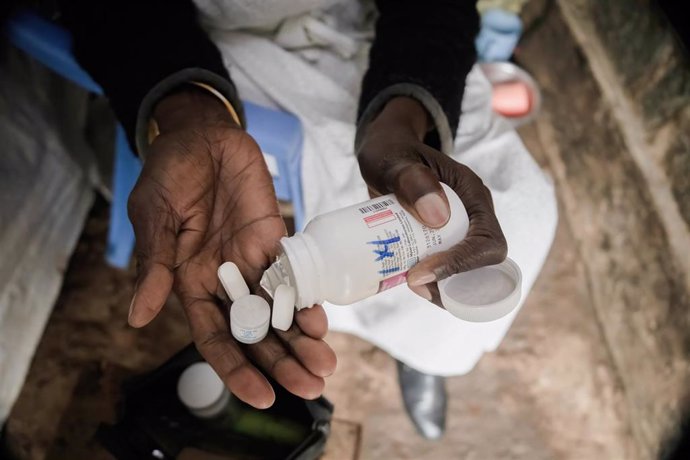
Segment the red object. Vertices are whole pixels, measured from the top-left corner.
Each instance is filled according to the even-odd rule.
[[[494,111],[506,117],[521,117],[526,115],[530,112],[532,104],[532,100],[529,87],[525,83],[518,81],[499,83],[493,86],[492,103],[492,107]]]
[[[364,218],[365,222],[369,228],[375,227],[382,224],[395,220],[395,216],[391,210],[386,210],[377,213],[371,216]]]

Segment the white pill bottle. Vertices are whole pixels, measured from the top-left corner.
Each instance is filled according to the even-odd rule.
[[[393,194],[383,196],[318,216],[309,222],[303,232],[281,239],[282,252],[261,279],[261,286],[272,296],[279,285],[286,284],[296,289],[295,306],[300,309],[327,302],[338,305],[348,305],[404,283],[409,269],[426,256],[448,249],[462,240],[468,232],[469,220],[463,203],[454,191],[445,184],[441,184],[450,205],[450,217],[446,225],[437,229],[430,228],[418,221],[405,210]],[[509,260],[492,268],[501,273],[488,272],[481,274],[479,279],[485,285],[499,281],[501,292],[491,293],[491,302],[479,301],[480,306],[490,307],[497,300],[503,301],[500,317],[511,310],[519,301],[520,280],[519,267]],[[462,316],[453,309],[456,303],[461,307],[467,306],[462,299],[450,299],[449,292],[467,296],[467,287],[458,289],[444,281],[438,284],[444,306],[456,316]],[[496,314],[486,316],[486,307],[483,315],[469,315],[476,321],[487,321],[495,319]],[[510,297],[512,308],[504,303],[505,297]]]

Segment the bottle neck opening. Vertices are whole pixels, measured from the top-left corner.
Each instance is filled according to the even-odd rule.
[[[297,293],[296,305],[297,309],[307,308],[324,301],[321,291],[319,274],[323,271],[321,260],[316,243],[310,235],[302,233],[296,233],[293,237],[280,239],[285,256],[285,262],[283,268],[289,279],[289,284],[295,288]]]

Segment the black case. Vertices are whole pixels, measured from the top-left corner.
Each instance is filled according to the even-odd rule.
[[[298,446],[283,446],[262,442],[209,427],[208,423],[191,415],[177,398],[176,387],[179,376],[189,365],[204,360],[192,344],[182,350],[157,369],[147,374],[132,378],[123,384],[123,396],[118,409],[118,422],[114,425],[101,424],[95,436],[103,446],[119,460],[161,459],[174,459],[185,447],[195,447],[202,450],[210,445],[214,448],[214,454],[229,454],[229,458],[248,459],[266,459],[309,460],[319,458],[323,453],[330,430],[333,406],[328,400],[322,397],[309,402],[291,394],[273,381],[271,382],[276,394],[276,403],[267,411],[304,424],[310,430],[308,435]],[[245,405],[247,410],[257,410]]]

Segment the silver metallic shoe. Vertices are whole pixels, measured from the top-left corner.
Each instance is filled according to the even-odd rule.
[[[443,377],[429,375],[414,370],[400,361],[396,361],[397,365],[399,383],[405,408],[409,416],[419,433],[427,439],[438,439],[444,434],[445,430],[447,403],[447,395],[445,387],[445,381]]]

